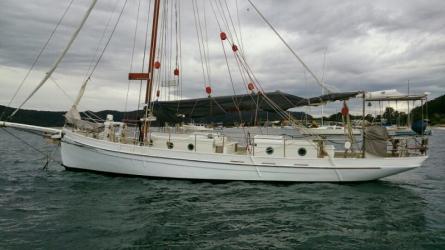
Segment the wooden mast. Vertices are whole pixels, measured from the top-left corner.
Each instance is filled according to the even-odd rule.
[[[146,107],[144,121],[144,142],[147,137],[147,133],[150,125],[148,116],[152,116],[152,111],[150,107],[152,97],[153,75],[154,63],[156,54],[157,38],[158,22],[159,18],[160,6],[160,0],[155,0],[154,7],[152,29],[150,51],[148,67],[148,75],[145,100]]]

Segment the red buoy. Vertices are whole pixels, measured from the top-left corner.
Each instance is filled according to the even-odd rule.
[[[253,91],[255,87],[253,83],[251,82],[249,83],[248,84],[248,89],[251,91]]]
[[[227,36],[225,32],[221,32],[220,35],[220,39],[222,40],[226,40],[227,38]]]
[[[177,68],[174,69],[174,74],[175,76],[179,76],[179,69]]]
[[[155,69],[159,69],[161,67],[161,63],[159,61],[155,61],[154,63],[154,67]]]
[[[232,47],[233,52],[239,51],[238,50],[238,49],[237,45],[233,44]]]
[[[209,86],[208,85],[205,89],[206,92],[209,96],[212,92],[212,88]]]
[[[160,95],[160,90],[157,90],[156,95],[158,98]]]

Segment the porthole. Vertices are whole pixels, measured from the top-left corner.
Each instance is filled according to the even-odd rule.
[[[299,148],[298,151],[298,155],[301,156],[305,156],[307,154],[307,150],[304,148]]]
[[[269,155],[273,154],[274,150],[272,147],[267,147],[265,150],[265,152]]]
[[[193,151],[194,149],[194,144],[190,144],[192,143],[188,144],[187,148],[189,149],[187,150]]]
[[[166,145],[167,143],[167,148],[170,149],[172,149],[174,146],[173,142],[167,142]]]

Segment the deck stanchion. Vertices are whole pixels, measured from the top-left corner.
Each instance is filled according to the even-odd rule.
[[[366,98],[365,91],[363,91],[362,98],[363,99],[362,104],[363,108],[362,106],[362,158],[365,158],[365,149],[366,151],[365,144],[365,137],[366,139],[365,132],[365,114]]]
[[[253,157],[255,154],[255,138],[253,138],[253,142],[252,153]]]
[[[286,156],[286,139],[287,138],[283,137],[283,153],[284,159]]]

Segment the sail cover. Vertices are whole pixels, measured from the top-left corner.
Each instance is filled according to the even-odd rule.
[[[394,89],[390,89],[392,90],[386,90],[371,92],[366,93],[366,101],[402,101],[417,100],[421,100],[426,98],[428,94],[429,93],[417,94],[404,94]]]
[[[319,96],[306,99],[307,103],[301,106],[312,105],[318,105],[325,104],[328,102],[340,101],[347,100],[351,98],[355,98],[360,94],[363,92],[355,91],[353,92],[343,92],[331,93]]]
[[[154,102],[154,115],[164,121],[176,121],[185,118],[197,118],[221,115],[233,112],[244,111],[262,111],[273,112],[278,109],[285,110],[292,108],[310,105],[316,105],[339,100],[345,100],[357,96],[358,92],[333,93],[311,98],[305,98],[282,92],[277,91],[262,94],[257,93],[238,95],[213,97],[172,101],[158,101]]]

